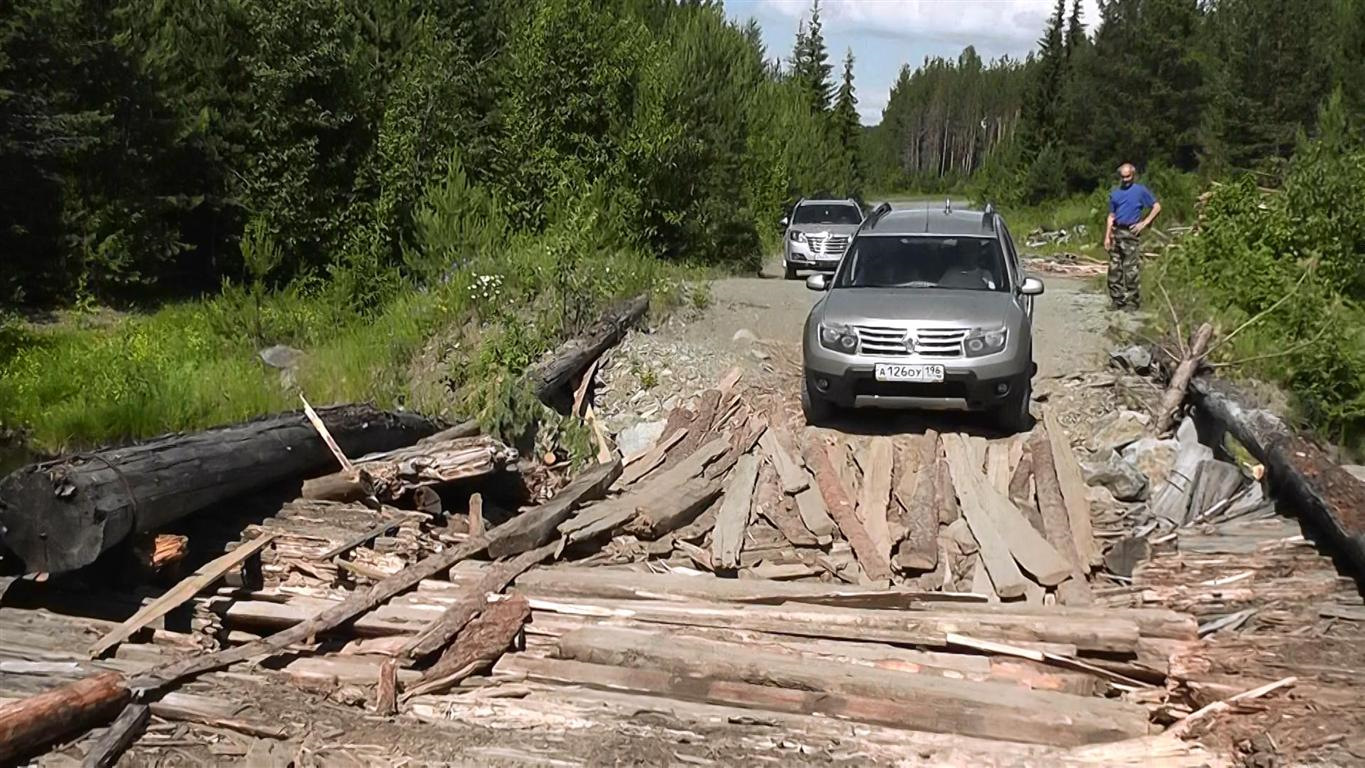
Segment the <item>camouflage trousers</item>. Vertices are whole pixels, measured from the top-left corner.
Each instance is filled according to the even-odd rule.
[[[1137,234],[1128,229],[1115,227],[1113,234],[1113,246],[1109,253],[1108,276],[1108,291],[1113,308],[1136,308],[1140,307],[1139,282],[1140,266],[1139,239]]]

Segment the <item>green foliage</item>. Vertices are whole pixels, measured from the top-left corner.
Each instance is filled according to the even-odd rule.
[[[792,58],[791,79],[804,96],[812,112],[817,115],[823,115],[829,111],[835,88],[831,79],[832,69],[823,35],[820,15],[819,0],[813,0],[808,23],[803,21],[799,26]]]

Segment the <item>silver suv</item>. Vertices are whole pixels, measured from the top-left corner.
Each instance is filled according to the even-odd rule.
[[[988,205],[984,211],[953,210],[948,203],[942,209],[894,210],[882,203],[860,227],[832,279],[818,273],[806,279],[809,289],[827,292],[809,313],[803,339],[804,369],[803,405],[808,421],[816,424],[828,418],[835,407],[869,407],[991,411],[1001,428],[1013,433],[1030,428],[1031,379],[1035,371],[1031,333],[1033,299],[1045,288],[1039,280],[1024,275],[1011,238],[1001,217]]]
[[[861,207],[853,199],[835,200],[808,200],[802,199],[794,208],[790,217],[781,219],[781,225],[785,228],[783,256],[785,277],[790,280],[796,278],[799,269],[833,271],[847,250],[853,235],[865,218]]]

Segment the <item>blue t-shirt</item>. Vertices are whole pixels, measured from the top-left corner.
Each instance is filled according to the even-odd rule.
[[[1134,183],[1130,188],[1116,187],[1111,191],[1109,201],[1110,210],[1114,215],[1116,224],[1126,226],[1134,224],[1141,220],[1144,209],[1152,207],[1156,203],[1156,198],[1146,187],[1141,184]]]

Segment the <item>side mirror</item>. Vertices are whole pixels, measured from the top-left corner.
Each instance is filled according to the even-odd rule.
[[[784,216],[779,222],[781,227],[785,228],[789,225],[789,221],[788,217]]]
[[[809,290],[816,291],[825,291],[829,288],[826,276],[822,274],[814,274],[807,277],[806,282],[806,286]]]
[[[1022,295],[1033,296],[1044,294],[1044,284],[1038,279],[1031,277],[1026,277],[1022,282],[1020,286],[1019,291]]]

